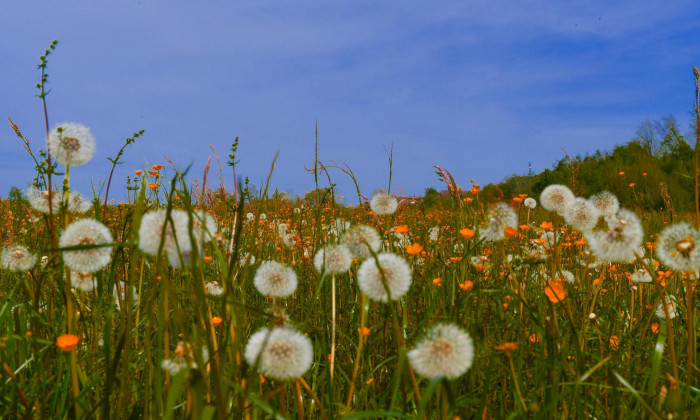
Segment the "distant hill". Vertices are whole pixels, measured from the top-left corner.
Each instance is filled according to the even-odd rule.
[[[694,195],[693,163],[694,155],[693,149],[684,136],[680,134],[673,117],[666,117],[659,121],[645,121],[637,131],[637,137],[626,144],[615,147],[612,152],[597,152],[591,155],[581,156],[566,156],[555,164],[552,169],[545,169],[542,173],[526,175],[513,175],[497,184],[490,184],[483,188],[482,194],[491,199],[509,199],[520,194],[527,194],[537,199],[542,190],[550,184],[563,184],[571,187],[576,195],[586,197],[606,189],[616,195],[624,207],[651,210],[670,210],[670,202],[677,212],[693,211]]]

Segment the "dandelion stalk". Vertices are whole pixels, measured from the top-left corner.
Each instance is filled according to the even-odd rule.
[[[331,350],[330,371],[331,387],[333,386],[334,374],[335,361],[336,339],[336,285],[335,272],[331,276],[331,304],[332,308],[331,343]]]

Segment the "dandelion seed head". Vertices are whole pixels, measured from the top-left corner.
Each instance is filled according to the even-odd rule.
[[[349,270],[352,262],[352,256],[346,245],[332,245],[321,249],[317,252],[314,258],[314,266],[319,273],[339,274]]]
[[[214,296],[219,296],[223,294],[224,293],[224,289],[218,282],[214,281],[210,282],[207,282],[205,286],[206,292],[207,295]]]
[[[546,187],[542,192],[540,196],[540,203],[543,208],[548,211],[553,211],[562,214],[574,199],[575,197],[571,190],[566,186],[557,184],[553,184]]]
[[[71,287],[83,291],[89,291],[93,290],[96,286],[96,282],[94,278],[91,273],[87,273],[73,272],[71,275]]]
[[[658,239],[657,254],[660,261],[673,270],[690,272],[698,269],[700,266],[700,233],[687,222],[684,222],[675,224],[664,229],[660,234]]]
[[[598,209],[593,204],[587,200],[582,198],[575,198],[564,211],[563,215],[567,223],[576,229],[583,232],[592,230],[596,225],[600,216]]]
[[[389,290],[391,299],[394,300],[400,298],[407,292],[410,287],[412,279],[411,269],[407,262],[399,256],[391,253],[380,253],[377,257],[380,266],[378,267],[374,258],[369,258],[362,263],[358,270],[357,276],[360,289],[371,299],[384,302],[388,302],[388,298],[381,275],[382,271],[386,280],[386,284]]]
[[[413,369],[421,376],[432,379],[439,376],[443,376],[449,379],[455,379],[464,374],[472,365],[474,354],[473,342],[469,334],[453,324],[438,324],[429,330],[426,334],[407,355]]]
[[[250,337],[245,349],[245,358],[248,364],[253,366],[257,365],[258,372],[265,376],[280,380],[295,379],[304,375],[311,366],[313,359],[313,347],[309,338],[289,326],[278,326],[271,329],[262,328]]]
[[[635,252],[639,251],[643,237],[643,228],[639,219],[633,212],[621,208],[615,216],[608,216],[605,218],[608,225],[608,230],[602,231],[584,233],[590,247],[595,256],[602,260],[613,262],[629,262],[635,259]]]
[[[85,200],[85,199],[79,192],[75,191],[71,191],[69,194],[69,198],[68,205],[69,211],[83,213],[89,211],[92,206],[90,202]]]
[[[613,216],[618,212],[619,208],[619,202],[616,196],[611,193],[607,191],[603,191],[591,197],[589,200],[597,209],[601,216]]]
[[[537,204],[537,202],[534,198],[530,197],[526,197],[523,203],[524,205],[524,206],[530,209],[532,209],[536,208]]]
[[[59,243],[61,248],[81,246],[102,245],[113,244],[113,239],[110,230],[103,224],[93,219],[82,219],[71,223],[61,235]],[[83,273],[93,273],[103,268],[108,265],[111,259],[112,247],[100,247],[63,251],[63,258],[64,262],[71,270]]]
[[[393,196],[387,193],[378,193],[373,196],[370,202],[370,207],[372,211],[377,215],[388,215],[392,214],[396,211],[398,207],[398,203],[397,199]]]
[[[32,268],[36,262],[36,256],[31,253],[27,248],[18,245],[14,245],[3,249],[0,255],[0,262],[3,268],[12,271],[26,271]]]
[[[61,204],[61,197],[59,193],[52,191],[41,191],[37,190],[33,187],[30,187],[26,193],[26,197],[32,207],[36,210],[42,213],[49,214],[50,211],[55,214],[59,211]]]
[[[347,233],[346,240],[347,238],[346,244],[353,256],[360,259],[365,259],[371,256],[370,248],[374,252],[378,252],[381,246],[381,240],[379,235],[374,228],[364,225],[359,225],[350,229]]]
[[[489,222],[489,226],[480,232],[481,238],[487,240],[496,241],[501,240],[506,238],[504,231],[505,231],[506,227],[514,227],[518,225],[518,217],[516,212],[507,203],[498,203],[490,209],[488,213]]]
[[[635,272],[631,274],[630,278],[632,282],[639,283],[650,283],[652,282],[652,278],[648,271],[645,269],[640,269]]]
[[[297,278],[296,274],[292,268],[286,267],[279,263],[274,261],[264,261],[258,268],[254,277],[254,284],[257,290],[262,294],[267,296],[282,297],[287,297],[293,294],[297,286]]]
[[[50,154],[54,156],[57,162],[65,165],[80,166],[91,160],[95,151],[95,140],[88,127],[77,123],[65,122],[55,127],[50,133],[48,139],[48,149]]]

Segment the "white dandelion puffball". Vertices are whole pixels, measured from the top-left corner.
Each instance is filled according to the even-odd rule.
[[[673,296],[670,295],[664,298],[663,302],[660,301],[655,310],[655,315],[659,318],[665,320],[666,316],[666,311],[664,308],[664,303],[668,310],[670,319],[674,319],[677,314],[677,306],[678,308],[677,299]]]
[[[438,241],[439,237],[440,229],[438,226],[433,226],[429,231],[429,240],[434,242]]]
[[[14,245],[9,247],[4,248],[0,256],[0,262],[3,268],[13,271],[26,271],[32,268],[36,262],[36,256],[29,252],[27,248],[18,245]]]
[[[564,209],[563,215],[567,223],[579,231],[591,231],[596,225],[600,216],[600,214],[596,206],[584,198],[575,198],[566,209]]]
[[[254,214],[249,212],[249,213],[246,214],[246,219],[249,221],[253,221],[255,218]]]
[[[411,274],[411,269],[404,259],[397,255],[390,253],[380,253],[377,257],[381,271],[377,265],[374,258],[369,258],[362,263],[358,270],[357,276],[360,289],[371,299],[384,302],[389,301],[384,285],[381,272],[383,272],[390,295],[392,300],[400,298],[409,290],[412,281]]]
[[[396,211],[398,206],[398,202],[396,198],[390,194],[384,193],[378,193],[372,197],[370,205],[371,210],[377,215],[388,215],[392,214]]]
[[[192,223],[193,223],[192,234],[197,244],[206,243],[210,242],[214,239],[218,229],[216,221],[211,214],[203,210],[198,210],[193,213],[194,217]],[[190,231],[188,225],[188,229],[186,232]]]
[[[245,359],[250,366],[257,366],[258,373],[278,380],[295,379],[304,375],[311,366],[313,359],[313,348],[310,339],[306,336],[290,327],[278,326],[272,329],[262,328],[250,337],[245,349]]]
[[[79,166],[84,164],[91,160],[95,151],[95,140],[90,131],[86,126],[76,123],[65,122],[55,127],[48,136],[48,150],[51,155],[55,157],[56,161],[64,165]]]
[[[619,209],[619,202],[616,196],[611,193],[607,191],[603,191],[591,197],[589,200],[597,209],[601,216],[612,216],[616,214]]]
[[[127,287],[123,282],[120,282],[120,286],[118,290],[116,283],[114,286],[113,291],[113,296],[115,301],[115,305],[117,310],[122,310],[120,302],[126,303],[127,297]],[[132,304],[133,309],[137,308],[138,304],[138,295],[134,286],[129,288],[130,289]]]
[[[166,209],[159,209],[150,211],[143,215],[139,229],[139,248],[148,255],[157,256],[162,236],[164,241],[163,250],[168,256],[170,263],[176,268],[180,266],[179,254],[186,255],[191,251],[191,243],[188,233],[189,218],[185,212],[180,210],[171,210],[172,223],[166,219]]]
[[[224,293],[224,289],[218,282],[214,281],[206,283],[205,287],[206,291],[206,294],[212,296],[219,296],[223,294]]]
[[[608,225],[608,231],[588,232],[584,234],[594,255],[600,259],[611,262],[629,262],[635,259],[635,253],[640,249],[644,234],[641,222],[633,212],[624,209],[620,209],[616,216],[609,216],[605,218]]]
[[[291,231],[294,233],[288,233],[283,236],[282,239],[283,244],[288,248],[293,248],[296,244],[296,231]]]
[[[640,269],[630,275],[630,279],[632,282],[639,283],[651,283],[653,279],[649,273],[646,269]]]
[[[37,191],[34,187],[30,187],[26,193],[26,197],[32,207],[36,210],[42,213],[49,214],[50,211],[55,214],[60,208],[62,199],[60,193],[53,191]]]
[[[75,272],[71,274],[71,287],[83,291],[89,291],[93,290],[96,286],[96,282],[91,273],[83,273]]]
[[[415,372],[424,377],[432,379],[439,376],[443,376],[449,379],[455,379],[462,375],[471,367],[474,356],[474,347],[471,337],[459,327],[451,324],[438,324],[432,328],[428,332],[407,355],[409,361]]]
[[[345,272],[349,270],[352,262],[352,256],[346,245],[332,245],[321,249],[317,252],[314,258],[314,266],[319,273],[325,273],[336,274]]]
[[[108,265],[111,259],[112,250],[111,246],[100,246],[112,244],[113,240],[110,230],[103,224],[93,219],[82,219],[71,223],[61,235],[59,243],[61,248],[81,246],[99,246],[98,247],[63,251],[63,258],[64,262],[71,270],[83,273],[92,273]]]
[[[553,184],[545,188],[540,195],[540,203],[543,208],[548,211],[553,211],[562,214],[564,210],[568,207],[575,197],[571,190],[566,186],[557,184]]]
[[[361,259],[367,259],[371,254],[370,249],[374,252],[378,252],[381,246],[381,238],[375,229],[371,227],[363,225],[359,225],[350,229],[347,233],[346,240],[347,238],[346,244],[354,257]]]
[[[239,263],[241,266],[252,265],[256,262],[256,258],[255,255],[253,255],[247,252],[245,252],[240,255],[239,259]]]
[[[673,270],[689,272],[696,270],[700,267],[700,233],[687,222],[682,222],[666,228],[660,233],[658,240],[657,255],[659,260],[664,264]]]
[[[525,199],[523,203],[525,207],[526,207],[529,209],[533,209],[537,206],[537,202],[534,198],[530,197],[529,197]]]
[[[279,263],[274,261],[264,261],[258,268],[254,277],[254,285],[259,292],[264,295],[278,297],[287,297],[293,294],[297,286],[297,278],[296,274],[292,268],[286,267]]]
[[[506,239],[505,232],[506,227],[518,227],[518,217],[516,212],[506,203],[498,203],[490,209],[488,214],[489,222],[488,228],[481,231],[480,235],[482,239],[496,241]]]
[[[88,211],[92,206],[91,202],[87,201],[80,193],[72,190],[69,194],[69,198],[68,205],[69,211],[83,213]]]

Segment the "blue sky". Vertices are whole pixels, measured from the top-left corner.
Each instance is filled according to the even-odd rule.
[[[689,131],[694,92],[692,66],[700,64],[700,10],[693,1],[375,1],[118,1],[7,1],[0,16],[0,114],[12,117],[37,148],[45,147],[41,103],[35,96],[38,58],[53,38],[60,42],[49,62],[49,117],[52,125],[68,120],[90,126],[99,144],[92,162],[71,171],[73,185],[86,194],[108,177],[110,157],[135,130],[146,129],[144,137],[128,149],[110,195],[121,199],[125,177],[148,164],[166,163],[166,156],[182,168],[193,161],[192,174],[200,178],[212,145],[225,160],[234,137],[240,136],[239,173],[257,184],[263,183],[275,152],[280,152],[271,185],[297,195],[313,189],[314,177],[303,168],[313,166],[314,124],[318,120],[320,161],[346,162],[355,172],[365,195],[388,184],[388,164],[385,148],[394,143],[393,187],[407,194],[420,194],[428,186],[442,188],[431,166],[445,167],[466,187],[472,177],[480,183],[496,182],[513,173],[526,173],[530,161],[535,172],[551,166],[566,151],[571,155],[610,149],[633,138],[642,121],[674,114],[684,132]],[[8,126],[0,131],[0,195],[5,196],[12,185],[25,188],[33,178],[31,161]],[[350,202],[354,190],[348,176],[332,170],[333,179]],[[228,167],[224,170],[228,189],[234,186]]]

